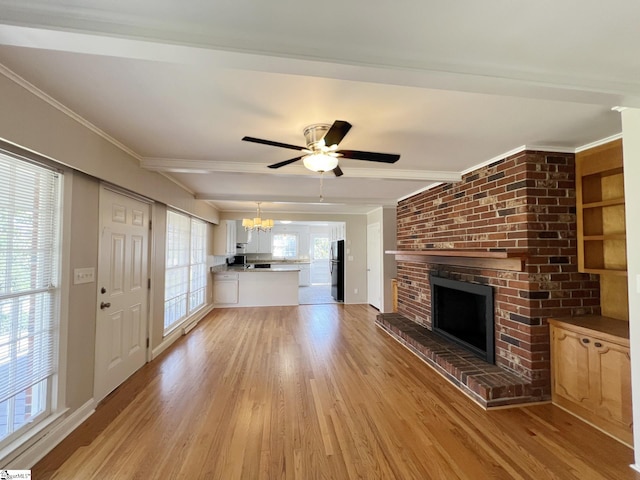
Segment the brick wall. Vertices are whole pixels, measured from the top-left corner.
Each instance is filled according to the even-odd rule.
[[[525,377],[540,396],[550,396],[549,334],[546,319],[550,317],[594,313],[599,313],[599,285],[597,276],[577,273],[576,221],[575,216],[574,155],[532,151],[524,151],[464,175],[460,183],[442,185],[399,202],[397,210],[398,250],[449,249],[482,249],[493,250],[526,249],[528,256],[525,272],[517,272],[398,261],[398,312],[415,322],[431,327],[429,273],[465,281],[494,286],[496,364]]]

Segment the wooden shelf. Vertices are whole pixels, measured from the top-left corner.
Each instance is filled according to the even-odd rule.
[[[614,199],[609,199],[601,201],[584,204],[582,206],[583,209],[595,208],[620,205],[625,205],[625,198],[612,198]]]
[[[627,270],[625,269],[599,268],[585,268],[580,272],[585,273],[589,273],[602,275],[604,274],[608,275],[621,276],[627,277]]]
[[[442,264],[475,268],[487,268],[499,270],[520,271],[524,271],[527,254],[526,250],[493,251],[481,250],[460,250],[456,249],[440,250],[415,250],[387,251],[384,253],[395,255],[396,260],[429,263]]]

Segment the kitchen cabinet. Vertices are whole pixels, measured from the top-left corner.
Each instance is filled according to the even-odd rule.
[[[553,402],[612,435],[627,444],[632,445],[632,420],[630,359],[628,333],[628,323],[620,320],[597,316],[588,316],[554,319],[549,319],[551,338],[552,394]]]
[[[213,288],[214,292],[214,304],[237,304],[239,300],[239,286],[238,273],[216,273],[214,276]]]
[[[310,264],[299,264],[299,286],[307,286],[311,284],[310,277]]]
[[[251,241],[254,232],[250,230],[246,230],[242,225],[242,221],[236,221],[236,243],[247,244]]]
[[[214,255],[223,256],[236,255],[236,220],[222,220],[214,229]]]
[[[249,236],[248,241],[245,252],[247,253],[266,254],[271,254],[272,250],[272,231],[253,231]]]

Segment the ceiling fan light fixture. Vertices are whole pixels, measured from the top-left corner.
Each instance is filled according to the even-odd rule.
[[[338,158],[332,155],[328,155],[320,153],[310,155],[303,157],[303,163],[306,168],[312,171],[317,172],[326,172],[334,170],[338,165]]]

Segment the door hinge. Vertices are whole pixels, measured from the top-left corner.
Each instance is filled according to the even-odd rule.
[[[149,230],[152,230],[152,222],[153,221],[149,220]]]
[[[146,340],[146,348],[149,348],[150,344],[150,340],[148,337]]]
[[[148,289],[152,288],[151,287],[151,280],[149,277],[148,282]]]

